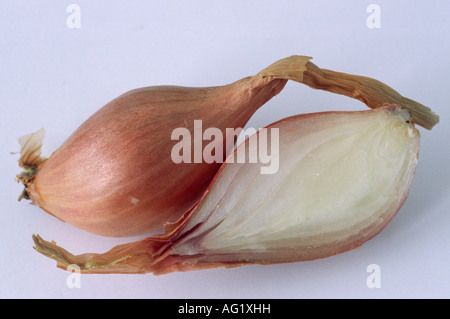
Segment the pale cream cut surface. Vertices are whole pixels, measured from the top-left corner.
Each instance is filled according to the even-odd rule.
[[[290,148],[282,150],[284,155],[280,160],[280,169],[277,177],[256,174],[250,183],[241,184],[239,179],[244,179],[251,164],[233,164],[246,166],[236,178],[230,190],[221,200],[224,205],[217,204],[213,219],[208,222],[213,229],[201,241],[201,246],[209,250],[233,251],[271,248],[273,242],[276,248],[284,241],[290,247],[295,247],[300,240],[302,245],[318,245],[322,242],[341,240],[372,224],[383,221],[384,215],[390,207],[400,205],[401,196],[416,164],[419,139],[419,132],[404,120],[408,112],[404,110],[394,115],[382,111],[355,114],[356,118],[329,116],[331,120],[328,127],[320,129],[321,120],[310,124],[307,130],[298,129],[294,127],[288,129],[280,141],[281,147]],[[209,210],[211,206],[204,202],[205,209]],[[270,184],[263,179],[271,179]],[[208,197],[215,201],[215,196]]]

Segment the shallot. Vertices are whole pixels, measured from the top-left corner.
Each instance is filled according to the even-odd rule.
[[[232,267],[250,264],[269,264],[312,260],[331,256],[358,247],[379,233],[393,218],[406,200],[418,160],[420,134],[413,124],[408,110],[394,105],[387,105],[371,110],[352,112],[327,112],[298,115],[275,122],[252,136],[240,145],[227,159],[198,203],[184,214],[177,222],[166,226],[165,233],[118,246],[105,253],[74,255],[52,242],[45,241],[39,236],[33,236],[36,250],[56,260],[58,267],[65,269],[74,264],[84,273],[148,273],[159,274],[219,267]],[[279,130],[278,141],[267,134],[267,144],[278,143],[279,169],[276,174],[261,174],[260,169],[265,164],[237,161],[236,156],[241,148],[248,154],[254,152],[258,144],[253,142],[266,130]]]
[[[223,86],[200,88],[165,86],[150,87],[133,90],[120,96],[104,106],[78,128],[48,159],[41,156],[42,141],[45,135],[43,130],[20,138],[21,152],[19,165],[25,170],[16,177],[26,186],[20,198],[27,198],[47,212],[63,221],[90,232],[108,236],[134,236],[161,229],[165,223],[175,221],[194,207],[210,184],[223,162],[233,149],[229,141],[236,142],[235,136],[230,136],[226,129],[244,127],[254,112],[283,89],[288,80],[300,82],[311,87],[349,96],[360,100],[373,109],[389,102],[404,107],[410,112],[415,123],[430,129],[440,120],[428,107],[406,98],[382,83],[370,78],[346,74],[318,68],[306,56],[292,56],[276,62],[257,74]],[[194,122],[201,119],[203,128],[218,128],[222,133],[224,149],[212,162],[202,160],[189,163],[174,161],[171,157],[175,142],[170,138],[175,128],[185,128],[194,135]]]

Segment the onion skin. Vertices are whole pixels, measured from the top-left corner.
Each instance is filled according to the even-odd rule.
[[[430,109],[417,102],[405,98],[389,87],[373,79],[321,69],[310,62],[307,56],[291,56],[274,63],[257,74],[224,86],[200,88],[165,86],[143,88],[128,92],[108,103],[78,128],[61,147],[47,159],[40,157],[40,145],[31,146],[31,154],[22,154],[18,164],[27,171],[17,176],[27,187],[21,197],[30,198],[34,204],[63,221],[90,232],[106,236],[136,236],[159,230],[168,222],[174,222],[197,203],[219,169],[222,163],[174,163],[171,158],[171,150],[175,142],[169,140],[174,128],[187,127],[193,136],[193,120],[202,120],[203,129],[212,127],[222,129],[224,142],[228,140],[225,132],[226,128],[243,128],[254,112],[282,90],[289,79],[317,89],[325,90],[358,99],[373,109],[385,103],[394,103],[411,111],[413,120],[429,130],[440,120]]]
[[[197,205],[188,211],[174,224],[166,225],[165,233],[118,246],[103,254],[90,254],[74,255],[52,242],[45,241],[39,236],[33,236],[36,250],[43,254],[56,260],[58,267],[65,269],[72,264],[77,264],[83,273],[152,273],[156,275],[180,271],[187,271],[221,267],[233,267],[251,264],[271,264],[312,260],[332,256],[358,247],[382,231],[401,208],[408,195],[418,158],[420,134],[414,127],[404,109],[392,105],[373,110],[361,112],[327,112],[295,116],[271,124],[267,128],[280,128],[280,174],[267,175],[263,178],[257,175],[260,164],[230,163],[231,155],[221,168]],[[314,174],[314,170],[303,172],[303,167],[320,162],[346,166],[347,160],[329,158],[322,156],[298,166],[294,166],[310,156],[319,156],[321,143],[339,143],[341,137],[346,141],[356,141],[347,147],[355,152],[348,155],[348,163],[358,163],[359,154],[365,154],[359,148],[370,137],[368,150],[374,151],[364,156],[361,167],[367,170],[367,174],[350,173],[349,185],[357,185],[347,190],[349,195],[334,198],[332,192],[342,193],[342,187],[323,194],[328,199],[336,199],[330,204],[339,209],[321,219],[320,210],[314,211],[311,217],[314,223],[302,230],[304,225],[308,225],[308,219],[297,221],[306,212],[293,206],[292,211],[278,211],[274,213],[271,205],[294,201],[302,196],[289,186],[270,200],[272,185],[278,178],[289,179],[291,171],[287,166],[297,167],[293,173],[301,172],[302,179],[293,181],[297,184],[306,183],[304,191],[315,187],[309,173]],[[255,200],[250,194],[259,196],[255,203],[256,211],[237,210],[234,214],[221,206],[246,207],[246,203]],[[287,226],[295,225],[294,231],[280,226],[279,232],[273,230],[270,218],[274,218],[275,223],[287,216]],[[339,176],[339,168],[322,179],[317,199],[321,196],[321,189],[326,188],[329,180]],[[379,193],[371,194],[362,202],[358,189],[360,185]],[[243,185],[245,192],[239,196],[230,195],[235,188]],[[389,173],[376,171],[380,167],[393,168]],[[373,161],[374,169],[366,165],[364,161]],[[383,175],[384,180],[375,181],[377,174]],[[347,206],[356,212],[348,215]],[[248,139],[240,147],[249,147]],[[299,156],[290,165],[291,156]],[[347,136],[354,136],[359,138],[346,140]],[[249,227],[255,233],[247,232],[245,227]],[[261,225],[253,226],[261,220],[265,220]],[[302,145],[303,149],[296,149],[295,145]],[[344,185],[338,180],[337,186]],[[340,206],[334,202],[345,203]],[[358,208],[361,202],[364,208]]]

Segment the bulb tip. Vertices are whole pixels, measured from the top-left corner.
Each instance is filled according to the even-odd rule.
[[[387,104],[383,104],[383,108],[387,113],[392,114],[397,116],[404,122],[409,123],[413,123],[412,121],[412,117],[410,111],[404,107],[396,105],[397,104],[391,104],[385,103]]]

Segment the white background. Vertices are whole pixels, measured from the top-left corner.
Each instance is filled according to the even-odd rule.
[[[450,61],[449,21],[450,3],[446,1],[376,1],[381,10],[381,28],[369,28],[366,23],[370,1],[256,1],[252,0],[202,1],[80,1],[0,1],[0,109],[1,132],[0,209],[0,298],[450,298],[450,215],[449,124],[450,106],[449,73]],[[47,240],[53,240],[73,253],[104,252],[117,244],[130,241],[135,238],[105,238],[90,234],[63,223],[24,201],[16,201],[23,187],[13,180],[19,171],[17,163],[18,156],[9,154],[19,150],[16,138],[44,127],[47,133],[42,154],[47,157],[89,116],[106,103],[129,89],[154,85],[209,86],[227,84],[256,73],[277,60],[295,54],[312,56],[319,67],[373,77],[389,85],[404,95],[431,107],[442,119],[431,132],[421,128],[421,154],[409,198],[394,220],[377,236],[358,249],[329,258],[309,262],[198,271],[165,275],[81,275],[81,288],[68,288],[65,281],[70,274],[55,267],[55,262],[33,251],[31,235],[37,233]],[[362,110],[367,108],[358,101],[326,92],[314,90],[290,81],[285,89],[257,112],[247,126],[258,128],[290,115],[327,110]],[[72,3],[78,4],[81,10],[81,28],[68,29],[66,8]],[[382,287],[369,289],[366,283],[370,263],[380,265]]]

